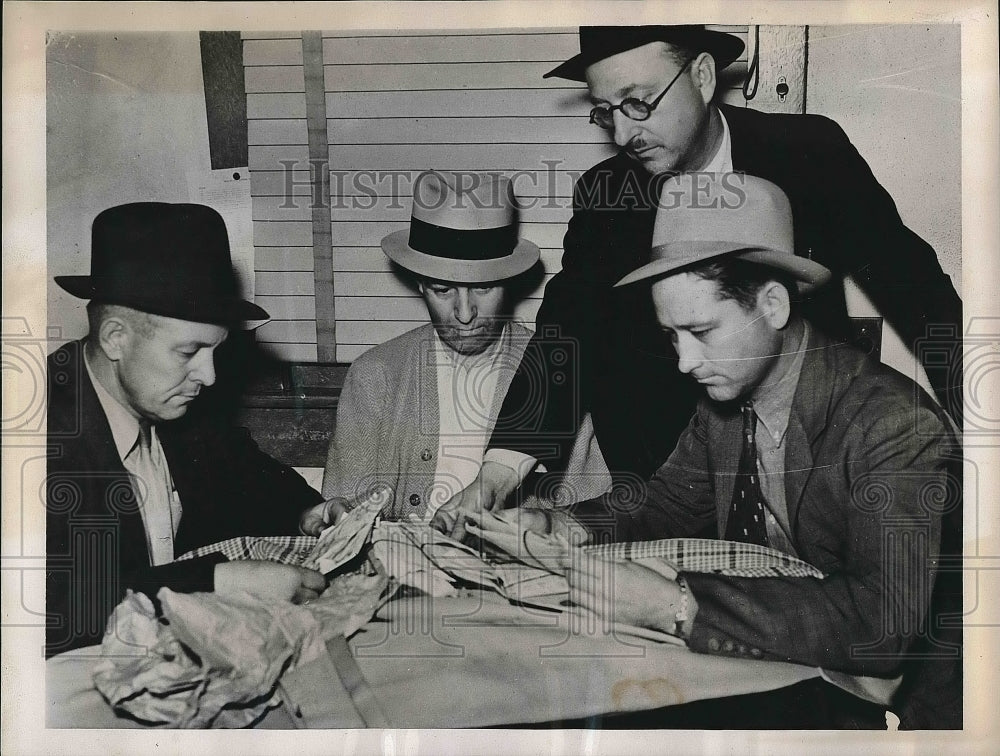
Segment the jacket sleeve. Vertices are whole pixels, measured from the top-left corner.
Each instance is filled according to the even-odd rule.
[[[338,402],[335,431],[329,448],[323,478],[323,497],[328,498],[336,496],[351,499],[363,494],[379,480],[379,446],[382,435],[382,421],[386,406],[392,400],[383,372],[363,356],[349,368]]]
[[[694,415],[669,458],[655,473],[637,498],[633,496],[634,490],[624,487],[616,487],[600,497],[577,504],[571,510],[572,516],[588,528],[593,542],[637,541],[692,536],[699,533],[716,521],[716,516],[711,475],[709,467],[704,416],[699,412]]]
[[[488,447],[514,450],[544,461],[550,470],[562,470],[568,459],[583,416],[589,408],[589,388],[585,379],[587,350],[604,315],[603,308],[611,282],[596,263],[601,254],[600,217],[584,198],[592,193],[582,187],[584,176],[575,188],[573,213],[565,236],[562,268],[546,285],[543,300],[536,317],[534,335],[527,346],[520,365],[511,382]]]
[[[962,413],[961,341],[962,329],[962,302],[949,276],[944,273],[934,249],[904,224],[890,195],[881,185],[840,126],[831,120],[817,117],[817,122],[823,124],[820,141],[824,149],[817,151],[817,173],[825,178],[821,183],[827,193],[821,201],[828,220],[825,229],[832,237],[843,266],[897,331],[905,344],[923,362],[937,398],[956,422],[961,423]],[[942,365],[942,353],[947,354],[946,365]]]
[[[811,507],[812,531],[803,535],[815,551],[827,551],[840,567],[822,579],[786,577],[744,578],[712,574],[683,574],[698,606],[688,646],[700,652],[783,660],[855,674],[890,677],[898,673],[908,647],[920,637],[930,603],[941,533],[941,511],[955,504],[961,488],[949,478],[944,429],[934,411],[897,402],[889,407],[874,401],[860,401],[831,419],[831,424],[850,430],[834,441],[844,449],[835,465],[818,458],[800,508]]]

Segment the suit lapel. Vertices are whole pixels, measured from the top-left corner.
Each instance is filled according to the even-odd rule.
[[[113,516],[117,518],[119,531],[118,546],[121,564],[126,567],[131,564],[148,566],[150,561],[142,519],[136,503],[127,508],[115,503],[121,499],[114,494],[117,481],[123,479],[132,484],[131,479],[118,453],[108,419],[101,405],[83,360],[83,345],[81,341],[74,355],[79,361],[81,416],[81,431],[86,439],[82,460],[78,469],[104,474],[93,478],[101,490],[90,500],[102,502],[102,516]]]

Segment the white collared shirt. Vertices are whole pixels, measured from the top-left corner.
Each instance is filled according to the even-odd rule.
[[[153,474],[141,474],[137,466],[140,427],[138,419],[122,406],[97,379],[89,363],[84,348],[84,362],[90,379],[109,424],[118,455],[127,471],[133,476],[133,482],[144,527],[149,555],[153,566],[171,562],[174,558],[174,541],[182,513],[182,506],[169,471],[169,466],[157,433],[155,425],[151,426],[150,451],[151,462],[155,469]],[[136,477],[144,480],[142,486],[135,482]],[[156,486],[158,490],[150,492],[148,486]],[[139,492],[146,492],[145,497]]]
[[[500,337],[487,351],[478,355],[465,356],[457,353],[440,340],[436,332],[431,349],[433,363],[436,369],[439,413],[439,438],[436,469],[433,485],[427,496],[425,517],[430,518],[435,510],[474,481],[482,465],[485,447],[491,433],[498,378],[503,367],[503,356],[509,353],[510,329],[505,326]]]

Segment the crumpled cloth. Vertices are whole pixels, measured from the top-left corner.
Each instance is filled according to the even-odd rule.
[[[260,719],[268,710],[281,704],[277,686],[284,671],[309,662],[326,653],[326,641],[337,635],[350,636],[363,626],[395,590],[383,569],[369,575],[367,570],[338,576],[318,599],[306,605],[264,600],[245,593],[223,597],[213,593],[176,593],[165,587],[158,592],[163,618],[157,618],[151,600],[143,594],[129,592],[112,617],[102,645],[102,659],[94,668],[94,684],[117,713],[126,714],[149,725],[180,728],[245,727]]]

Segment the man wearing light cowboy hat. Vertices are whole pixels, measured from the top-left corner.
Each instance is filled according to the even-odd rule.
[[[219,213],[203,205],[143,202],[117,206],[101,212],[92,223],[91,275],[56,276],[56,282],[68,292],[87,301],[89,332],[83,340],[66,344],[48,357],[48,469],[46,483],[46,656],[100,642],[109,617],[128,587],[154,597],[162,585],[178,591],[245,591],[272,598],[307,601],[326,586],[323,576],[311,570],[263,561],[228,562],[221,555],[173,561],[191,549],[238,536],[295,533],[301,512],[321,499],[296,472],[261,452],[245,432],[197,410],[201,391],[215,383],[214,351],[242,321],[267,319],[265,310],[239,298],[225,225]]]
[[[589,410],[600,446],[617,484],[625,488],[648,477],[672,451],[694,408],[698,392],[674,368],[675,354],[658,334],[648,301],[635,302],[612,284],[648,260],[658,193],[665,179],[677,172],[743,172],[775,182],[788,196],[795,220],[794,253],[821,263],[832,272],[834,282],[802,304],[814,326],[840,338],[849,332],[843,281],[850,274],[911,348],[933,325],[951,329],[952,356],[941,367],[939,350],[924,360],[938,400],[961,422],[961,301],[931,247],[904,225],[891,199],[837,123],[818,115],[771,114],[716,103],[717,72],[738,58],[744,43],[735,36],[694,26],[580,27],[580,53],[545,75],[587,83],[592,104],[591,122],[607,131],[621,151],[581,176],[574,191],[574,211],[565,239],[561,271],[547,284],[527,362],[533,367],[514,377],[487,454],[479,482],[452,505],[468,509],[501,505],[518,479],[538,460],[538,448],[553,447],[557,453],[541,460],[550,469],[558,469],[572,434],[571,421]],[[569,340],[578,344],[580,369],[550,369],[549,354]],[[494,455],[501,450],[522,455],[513,480]]]
[[[385,254],[415,282],[432,321],[363,353],[350,367],[339,399],[336,426],[324,475],[323,492],[332,501],[316,507],[303,518],[303,532],[317,533],[375,485],[388,485],[395,495],[383,512],[390,519],[427,521],[439,506],[473,480],[479,471],[484,447],[511,378],[532,332],[510,318],[517,291],[539,262],[539,248],[530,241],[518,238],[518,209],[509,180],[497,175],[426,171],[414,181],[412,216],[409,227],[387,235],[380,243]],[[586,448],[573,454],[572,470],[587,462]]]
[[[960,627],[942,630],[937,620],[945,611],[961,611],[961,589],[948,573],[936,571],[942,554],[960,555],[961,482],[952,469],[957,447],[945,413],[912,381],[874,359],[825,336],[798,312],[797,297],[824,284],[831,274],[823,265],[794,255],[791,206],[781,189],[766,180],[738,174],[685,174],[665,182],[653,234],[651,260],[615,284],[631,296],[642,297],[650,284],[657,320],[678,350],[678,370],[700,383],[705,394],[673,453],[649,481],[640,500],[624,502],[609,494],[562,511],[527,509],[469,515],[468,531],[487,539],[512,528],[563,534],[575,540],[629,541],[691,536],[712,525],[720,539],[754,546],[706,542],[736,553],[765,545],[809,562],[827,577],[732,577],[719,574],[680,573],[674,581],[637,564],[615,564],[613,590],[599,563],[587,559],[569,569],[571,600],[625,623],[679,633],[694,651],[753,659],[787,660],[824,669],[826,678],[856,694],[851,698],[816,680],[808,692],[831,711],[828,726],[884,726],[880,708],[862,705],[857,697],[894,709],[908,727],[961,727]]]

